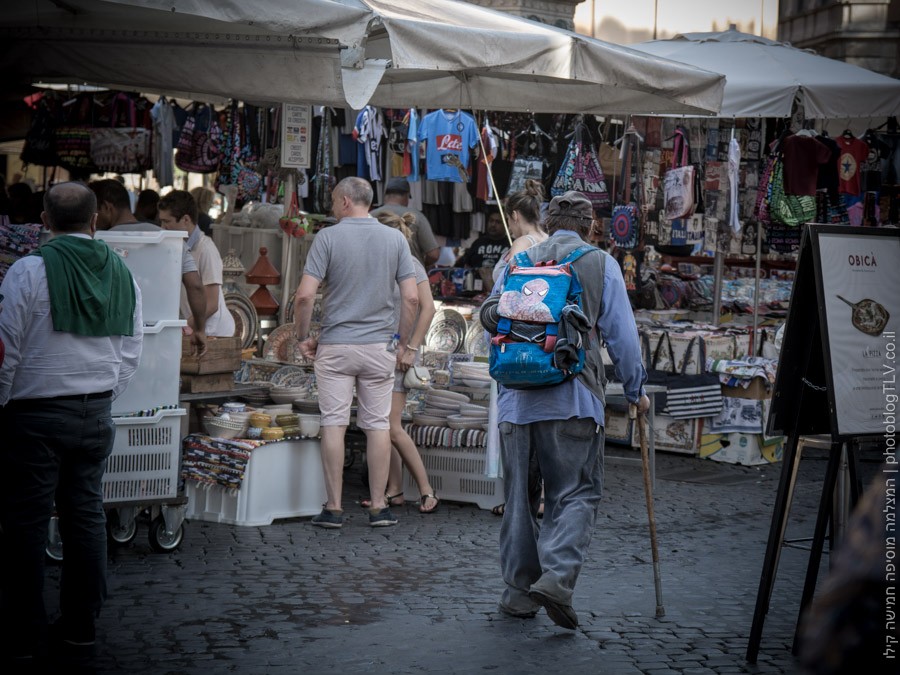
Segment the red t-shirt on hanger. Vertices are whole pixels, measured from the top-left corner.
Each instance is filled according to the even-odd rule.
[[[840,156],[838,160],[839,184],[839,192],[846,194],[857,196],[861,193],[860,168],[868,155],[868,145],[863,141],[854,137],[848,138],[842,134],[836,141],[840,150]]]
[[[827,147],[813,136],[794,134],[784,139],[782,147],[784,163],[784,193],[789,195],[815,196],[819,167],[830,159],[831,153]]]

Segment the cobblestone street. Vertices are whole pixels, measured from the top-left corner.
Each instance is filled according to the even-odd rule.
[[[790,649],[807,557],[806,551],[784,548],[757,665],[749,666],[744,659],[780,467],[747,468],[676,455],[659,455],[657,465],[656,511],[659,536],[665,618],[657,620],[650,547],[639,466],[607,461],[605,494],[594,540],[573,601],[581,623],[574,633],[557,628],[543,612],[531,620],[509,619],[495,608],[502,588],[497,559],[498,517],[473,506],[443,502],[435,515],[421,515],[412,503],[396,509],[401,519],[398,527],[371,529],[358,502],[363,493],[357,464],[345,478],[345,526],[339,530],[320,530],[304,519],[277,521],[268,527],[241,527],[192,521],[186,525],[185,543],[175,554],[154,554],[147,544],[144,523],[135,542],[111,552],[109,599],[98,624],[100,672],[198,673],[203,672],[276,673],[547,673],[759,673],[800,671]],[[810,536],[825,462],[806,459],[801,466],[788,537]],[[55,611],[56,570],[47,588],[48,610]],[[688,482],[666,479],[687,472],[704,481]]]

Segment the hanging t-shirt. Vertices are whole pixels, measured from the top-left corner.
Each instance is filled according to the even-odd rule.
[[[353,136],[359,142],[357,176],[376,181],[382,180],[381,164],[382,152],[382,141],[384,137],[384,127],[381,114],[374,106],[366,106],[358,115],[354,129]]]
[[[418,139],[426,143],[426,178],[432,181],[467,182],[470,150],[478,144],[478,130],[474,118],[470,115],[461,111],[449,113],[441,109],[428,114],[423,119],[419,128]]]
[[[838,164],[841,151],[837,143],[831,138],[825,135],[821,135],[816,137],[818,141],[825,145],[829,150],[829,159],[819,167],[817,179],[817,189],[827,189],[829,194],[833,196],[837,196],[839,183]]]
[[[836,140],[841,152],[838,163],[839,179],[839,192],[856,196],[861,195],[860,167],[868,155],[868,145],[863,141],[854,137],[849,139],[842,135]]]
[[[792,134],[783,140],[782,147],[784,166],[784,191],[786,195],[815,196],[819,166],[830,159],[831,154],[828,148],[813,136],[807,136],[799,134]]]

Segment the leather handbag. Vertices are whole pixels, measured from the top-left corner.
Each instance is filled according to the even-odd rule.
[[[406,371],[404,378],[404,386],[408,389],[429,389],[431,385],[431,374],[427,367],[414,365]]]

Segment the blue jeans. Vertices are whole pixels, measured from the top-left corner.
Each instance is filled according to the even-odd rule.
[[[111,398],[82,401],[48,399],[41,403],[12,401],[0,411],[0,464],[4,473],[4,486],[0,493],[0,524],[3,530],[3,546],[0,582],[4,636],[22,654],[32,653],[39,648],[45,636],[47,617],[43,601],[44,565],[49,523],[55,502],[64,549],[60,595],[60,609],[66,620],[92,622],[106,597],[106,534],[101,481],[114,440],[115,428],[111,414]]]
[[[509,608],[527,611],[536,607],[526,596],[530,588],[538,589],[561,604],[570,605],[573,591],[592,537],[602,491],[604,430],[589,418],[545,421],[522,425],[503,422],[499,426],[506,501],[500,532],[500,559],[503,578],[507,586],[500,603]],[[544,493],[544,513],[542,521],[537,520],[542,478]]]

